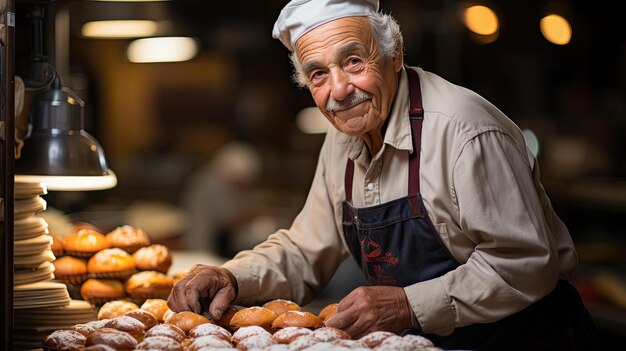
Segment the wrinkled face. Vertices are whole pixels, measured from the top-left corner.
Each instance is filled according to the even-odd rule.
[[[362,136],[367,133],[380,129],[389,112],[397,91],[397,75],[402,65],[401,54],[393,58],[384,57],[378,47],[368,19],[364,17],[348,17],[332,21],[316,28],[305,34],[296,42],[295,51],[299,58],[305,75],[309,81],[309,89],[317,105],[333,126],[343,133],[353,136]]]

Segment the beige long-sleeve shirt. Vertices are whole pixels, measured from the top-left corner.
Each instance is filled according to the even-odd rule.
[[[568,279],[577,266],[577,258],[569,232],[554,212],[540,181],[536,160],[528,150],[520,129],[494,106],[470,90],[454,85],[435,75],[417,68],[422,89],[424,116],[421,151],[420,187],[428,213],[442,241],[460,264],[458,268],[440,277],[404,287],[407,297],[424,332],[446,335],[458,327],[476,323],[492,322],[519,311],[549,293],[559,278]],[[399,91],[391,111],[382,149],[372,157],[361,138],[350,137],[331,128],[322,147],[314,179],[304,207],[289,229],[280,230],[252,250],[242,252],[224,266],[235,275],[240,288],[236,303],[253,304],[280,297],[306,303],[328,283],[338,265],[349,256],[342,230],[342,202],[345,198],[344,180],[346,156],[354,160],[353,204],[357,207],[373,206],[406,196],[408,189],[408,156],[413,150],[408,112],[409,99],[407,74],[402,70],[399,85]]]

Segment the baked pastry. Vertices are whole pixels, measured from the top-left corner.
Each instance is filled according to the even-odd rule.
[[[187,348],[187,351],[198,351],[204,349],[217,349],[232,348],[233,346],[230,341],[225,340],[213,335],[203,336],[194,339]]]
[[[317,316],[309,312],[299,311],[288,311],[278,316],[273,322],[271,327],[274,329],[278,329],[288,327],[300,327],[313,329],[322,327],[324,325],[321,319]]]
[[[184,351],[183,347],[180,342],[178,342],[173,339],[167,337],[161,336],[154,336],[150,337],[146,337],[142,342],[140,342],[134,350],[148,350],[171,351]]]
[[[350,335],[344,331],[340,329],[332,327],[323,327],[313,331],[312,336],[318,340],[322,342],[330,342],[337,339],[351,339]]]
[[[340,346],[347,349],[370,349],[361,340],[343,339],[336,339],[331,342],[331,344],[335,345]]]
[[[237,345],[237,349],[242,351],[253,350],[262,350],[277,343],[272,339],[270,335],[257,335],[259,336],[254,336],[246,338],[240,341]]]
[[[73,326],[69,329],[77,331],[82,334],[86,337],[95,331],[96,329],[91,326],[87,324],[77,324]]]
[[[378,346],[386,339],[392,336],[397,336],[394,333],[386,331],[376,331],[368,333],[359,339],[360,340],[369,348],[374,348]]]
[[[271,333],[269,333],[266,329],[259,326],[249,326],[245,327],[241,327],[233,334],[231,339],[232,343],[236,346],[242,341],[247,338],[252,337],[271,337]]]
[[[311,335],[312,331],[310,329],[299,327],[286,327],[275,332],[272,336],[273,340],[277,342],[277,343],[288,344],[300,337],[306,335]]]
[[[217,325],[209,323],[204,323],[206,324],[201,324],[193,328],[189,332],[189,336],[193,338],[197,338],[199,337],[212,335],[225,340],[230,341],[232,337],[232,334],[224,328]]]
[[[159,298],[166,299],[169,295],[173,287],[173,279],[161,273],[154,271],[143,271],[132,275],[125,283],[125,290],[131,297],[139,299]]]
[[[108,279],[100,279],[90,278],[81,285],[80,293],[83,299],[95,305],[101,305],[107,302],[123,298],[126,296],[125,290],[122,282],[118,280]]]
[[[255,326],[259,326],[268,330],[270,330],[272,323],[276,318],[276,314],[272,310],[262,307],[256,306],[246,308],[238,311],[234,314],[230,322],[230,326],[235,330],[242,327]]]
[[[319,340],[312,336],[312,334],[310,335],[305,335],[298,338],[293,341],[289,344],[289,347],[293,350],[302,350],[307,349],[316,345],[320,343],[320,340]]]
[[[276,299],[266,303],[261,307],[267,308],[271,310],[278,316],[285,312],[292,310],[296,311],[300,311],[301,307],[297,304],[295,302],[283,299]]]
[[[214,321],[215,324],[224,328],[230,331],[234,330],[230,327],[230,323],[233,317],[233,316],[241,309],[233,305],[230,305],[223,313],[221,317],[218,320]]]
[[[118,248],[108,248],[100,251],[90,258],[87,264],[88,271],[93,277],[102,278],[125,279],[135,272],[135,264],[132,256],[125,251]]]
[[[169,309],[168,305],[166,300],[162,299],[148,299],[141,305],[141,309],[149,312],[153,314],[159,322],[164,322],[164,315]]]
[[[187,337],[184,331],[178,327],[174,325],[166,324],[158,324],[148,330],[145,336],[146,338],[156,336],[161,336],[170,338],[180,343]]]
[[[163,318],[163,322],[164,322],[176,313],[176,312],[173,311],[169,309],[164,313]]]
[[[56,259],[53,263],[55,269],[54,273],[55,279],[65,283],[79,285],[86,280],[87,276],[87,265],[84,259],[81,259],[70,256],[64,256]]]
[[[87,222],[73,222],[72,225],[71,233],[75,233],[81,230],[85,229],[94,231],[99,232],[101,232],[100,228],[99,228],[92,224]]]
[[[116,247],[124,250],[129,253],[133,253],[142,247],[150,245],[150,240],[147,234],[141,229],[133,227],[129,225],[124,225],[115,229],[107,234],[106,235],[112,247]]]
[[[43,347],[48,350],[77,350],[81,348],[85,345],[86,339],[84,335],[77,331],[73,330],[58,330],[48,335],[43,341]]]
[[[61,237],[57,235],[51,235],[52,239],[51,249],[53,253],[56,258],[60,258],[64,253],[63,241]]]
[[[127,333],[111,328],[101,328],[88,336],[85,345],[88,346],[101,344],[109,346],[113,348],[118,351],[129,351],[134,350],[137,344],[137,340]]]
[[[207,318],[201,315],[188,311],[184,311],[173,314],[172,316],[165,320],[165,323],[177,326],[181,329],[186,333],[196,326],[206,323],[211,323]]]
[[[165,245],[155,244],[146,247],[142,247],[132,254],[135,261],[136,267],[140,270],[157,271],[163,273],[167,273],[172,263],[172,255],[170,251]]]
[[[124,315],[135,319],[142,323],[145,327],[144,330],[147,330],[155,326],[159,323],[155,316],[151,313],[147,311],[140,309],[136,309],[125,313]]]
[[[106,323],[110,319],[104,319],[100,320],[96,320],[85,323],[85,325],[96,330],[103,328]]]
[[[105,303],[99,310],[97,317],[99,320],[110,319],[122,316],[131,311],[139,309],[137,305],[129,301],[123,300],[116,300]]]
[[[71,234],[64,239],[63,244],[66,255],[84,258],[87,258],[102,250],[111,247],[105,235],[93,230],[85,229],[81,229],[76,232]]]
[[[105,325],[105,328],[111,328],[128,333],[138,341],[136,342],[140,342],[144,339],[145,333],[145,325],[138,320],[134,318],[127,316],[121,316],[109,320]]]
[[[338,303],[334,303],[328,305],[321,310],[318,316],[324,323],[329,319],[334,316],[337,312]]]
[[[421,336],[413,335],[407,335],[403,337],[395,335],[387,338],[375,349],[378,350],[386,351],[397,350],[416,350],[429,348],[434,346],[431,341]]]

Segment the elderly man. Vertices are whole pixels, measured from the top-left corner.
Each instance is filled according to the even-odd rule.
[[[568,281],[578,264],[570,234],[553,210],[540,181],[536,160],[526,147],[522,132],[502,112],[473,92],[454,85],[433,74],[403,65],[403,39],[395,19],[378,12],[377,0],[293,0],[282,11],[272,32],[292,53],[296,83],[309,89],[316,104],[333,126],[326,135],[310,192],[303,209],[288,230],[279,230],[253,250],[242,252],[221,267],[197,265],[174,289],[168,301],[171,309],[200,311],[203,306],[217,319],[230,303],[249,305],[284,297],[304,304],[326,285],[341,262],[352,255],[372,285],[357,288],[340,301],[337,314],[325,324],[343,329],[355,338],[375,330],[426,334],[439,347],[490,349],[586,349],[593,348],[593,324],[576,290]]]

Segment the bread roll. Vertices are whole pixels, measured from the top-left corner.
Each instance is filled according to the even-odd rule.
[[[129,334],[125,332],[120,331],[116,329],[108,328],[101,328],[88,336],[85,345],[88,346],[100,344],[106,345],[111,347],[118,351],[129,351],[134,350],[137,344],[137,340]]]
[[[158,321],[155,316],[151,313],[147,311],[140,309],[136,309],[128,312],[124,315],[133,318],[144,324],[145,328],[143,329],[147,330],[157,325]]]
[[[233,316],[230,322],[230,326],[235,330],[242,327],[254,326],[258,326],[264,328],[268,330],[271,328],[273,322],[276,318],[276,314],[272,310],[258,306],[254,306],[237,311]]]
[[[306,335],[311,335],[312,331],[308,328],[296,327],[286,327],[275,332],[272,336],[273,340],[279,343],[284,344],[288,344],[300,337]]]
[[[139,299],[158,298],[164,299],[168,297],[173,287],[173,279],[159,272],[153,271],[145,271],[136,273],[129,277],[125,284],[125,290],[131,297]]]
[[[116,318],[125,314],[130,311],[140,309],[137,305],[131,302],[123,300],[116,300],[105,303],[100,309],[97,316],[99,320]]]
[[[77,331],[73,330],[59,330],[55,331],[46,337],[43,342],[43,346],[48,349],[55,350],[62,350],[79,349],[84,346],[86,341],[86,337],[82,334]]]
[[[171,351],[184,351],[182,344],[173,339],[167,337],[161,336],[154,336],[150,337],[146,337],[142,342],[138,344],[135,350],[148,350]]]
[[[287,311],[276,318],[273,323],[272,326],[273,329],[278,329],[288,327],[300,327],[313,329],[322,327],[323,323],[321,319],[312,313],[300,311]]]
[[[184,331],[178,327],[174,325],[166,324],[160,324],[153,327],[146,332],[146,337],[159,336],[167,337],[175,340],[180,343],[187,337]]]
[[[134,318],[127,316],[120,316],[110,320],[105,324],[105,328],[111,328],[119,330],[127,333],[134,337],[138,343],[142,341],[145,335],[145,325],[138,320]]]
[[[140,309],[145,310],[153,314],[157,318],[158,322],[163,322],[165,313],[170,310],[167,304],[167,301],[163,299],[147,299],[142,305]]]
[[[324,323],[329,319],[334,316],[337,312],[338,303],[334,303],[328,305],[321,310],[318,316]]]
[[[142,229],[131,227],[133,226],[125,225],[124,226],[118,227],[106,235],[107,240],[109,241],[112,247],[116,247],[132,254],[140,248],[150,245],[150,240],[147,234]]]
[[[174,325],[178,327],[186,333],[187,333],[196,326],[207,323],[211,323],[207,318],[201,315],[188,311],[181,312],[175,313],[164,322],[167,324]]]
[[[276,299],[266,303],[262,306],[271,310],[278,316],[288,311],[292,310],[296,311],[300,311],[301,307],[299,305],[292,301],[281,299]]]

